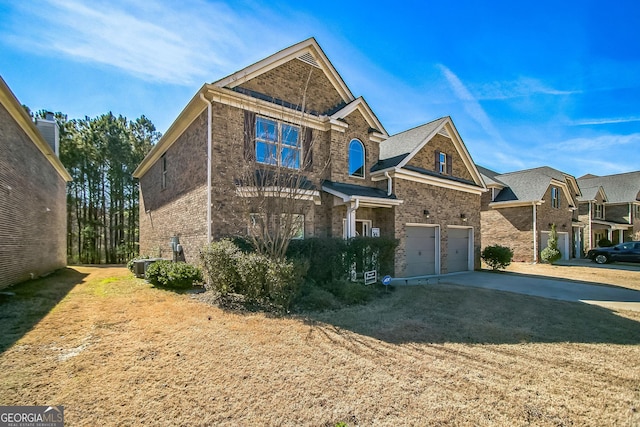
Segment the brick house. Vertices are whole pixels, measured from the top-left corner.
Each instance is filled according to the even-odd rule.
[[[578,199],[579,215],[580,224],[584,227],[585,237],[583,247],[584,251],[597,246],[599,240],[605,238],[615,244],[633,240],[640,240],[640,171],[604,176],[585,175],[577,180],[582,192],[582,197]]]
[[[450,117],[445,117],[391,137],[363,98],[354,96],[315,40],[311,38],[290,47],[216,82],[203,85],[133,174],[140,179],[140,254],[165,255],[170,237],[179,236],[187,261],[194,261],[200,248],[209,241],[246,231],[246,220],[237,221],[237,199],[252,194],[236,176],[251,160],[265,177],[277,165],[305,178],[305,186],[296,190],[306,202],[298,212],[288,212],[300,218],[300,237],[351,237],[359,235],[393,237],[401,241],[396,255],[395,275],[403,277],[438,274],[479,268],[480,196],[487,189]]]
[[[562,258],[579,257],[583,233],[581,225],[578,221],[577,208],[577,200],[581,195],[576,179],[572,176],[549,167],[544,167],[502,174],[478,166],[489,191],[482,196],[481,220],[482,224],[482,246],[496,245],[509,246],[514,252],[513,261],[528,262],[538,262],[541,250],[547,246],[551,225],[555,223],[558,236],[558,248],[562,254]]]
[[[0,289],[66,266],[66,183],[72,179],[54,152],[55,148],[49,145],[4,81],[0,77]]]

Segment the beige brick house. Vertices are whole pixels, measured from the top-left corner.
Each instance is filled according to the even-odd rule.
[[[640,171],[605,176],[585,175],[577,180],[583,195],[578,199],[579,215],[579,220],[584,229],[583,252],[597,246],[599,239],[607,239],[615,244],[633,240],[640,240]]]
[[[266,176],[273,168],[284,168],[305,178],[305,185],[295,190],[306,202],[297,212],[288,212],[300,217],[300,237],[321,237],[386,236],[399,239],[394,274],[399,277],[439,274],[479,268],[480,198],[486,187],[450,117],[445,117],[391,137],[363,98],[354,96],[315,40],[311,38],[288,48],[216,82],[203,85],[134,173],[140,180],[141,203],[140,254],[166,254],[170,237],[179,236],[187,261],[194,261],[200,248],[210,240],[246,231],[246,221],[238,221],[237,199],[252,194],[237,177],[251,159]]]
[[[530,262],[538,262],[540,253],[547,245],[552,224],[555,224],[558,235],[558,247],[564,259],[579,257],[583,238],[582,225],[578,222],[577,207],[577,200],[581,195],[576,179],[572,176],[549,167],[544,167],[501,174],[482,167],[478,167],[489,190],[482,198],[481,220],[482,224],[482,246],[496,245],[509,246],[514,252],[513,261]]]
[[[4,81],[0,77],[0,289],[66,266],[66,183],[72,179],[54,152],[55,148],[49,145]]]

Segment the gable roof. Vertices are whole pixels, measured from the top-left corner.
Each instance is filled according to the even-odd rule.
[[[582,189],[583,185],[586,188],[597,186],[601,186],[606,194],[608,203],[627,203],[640,201],[640,171],[596,177],[592,175],[578,179],[578,183]]]
[[[554,184],[562,187],[568,200],[575,201],[576,194],[571,194],[567,181],[573,177],[550,167],[545,166],[537,168],[490,176],[493,171],[483,168],[491,174],[485,176],[497,184],[501,184],[505,187],[498,194],[492,203],[509,202],[512,204],[516,202],[524,204],[541,203],[549,187]]]
[[[8,112],[13,119],[33,143],[36,147],[45,157],[62,178],[67,182],[72,181],[72,178],[58,157],[51,148],[44,138],[20,103],[1,76],[0,77],[0,102]]]
[[[371,168],[371,172],[382,172],[388,169],[394,168],[396,169],[405,167],[410,160],[439,133],[451,139],[457,151],[471,175],[473,179],[473,184],[482,188],[486,188],[483,180],[465,145],[456,129],[450,116],[446,116],[425,124],[394,135],[388,138],[380,144],[380,152],[379,161]],[[443,177],[450,180],[452,177]]]
[[[331,115],[330,120],[334,123],[336,121],[346,117],[356,110],[359,111],[370,126],[370,133],[379,134],[379,137],[387,138],[388,134],[384,127],[377,117],[373,112],[362,96],[361,96],[356,99]]]
[[[476,166],[482,177],[485,183],[488,187],[504,188],[504,183],[501,183],[497,177],[500,175],[499,173],[478,165]]]
[[[240,70],[224,78],[213,83],[214,86],[232,89],[248,81],[281,65],[294,59],[298,59],[321,69],[332,83],[346,104],[356,99],[342,78],[321,49],[315,38],[312,37],[282,50],[266,58]]]
[[[279,100],[261,98],[255,94],[235,90],[238,86],[291,60],[299,60],[320,69],[332,84],[341,98],[344,112],[356,100],[344,81],[328,59],[314,38],[309,38],[238,71],[213,83],[205,83],[195,94],[173,122],[157,144],[152,149],[134,171],[133,176],[140,179],[160,157],[180,136],[199,115],[208,108],[207,105],[214,101],[243,109],[249,108],[260,114],[265,114],[285,121],[298,122],[303,119],[308,127],[324,130],[335,123],[338,127],[345,127],[344,123],[336,119],[332,120],[328,117],[315,115],[305,111],[301,114],[298,108]],[[362,111],[366,119],[371,122],[380,133],[371,135],[381,140],[388,135],[362,98],[355,106]]]
[[[595,201],[599,193],[605,203],[608,199],[602,186],[598,185],[588,187],[581,185],[580,188],[581,192],[581,196],[577,198],[579,202]]]

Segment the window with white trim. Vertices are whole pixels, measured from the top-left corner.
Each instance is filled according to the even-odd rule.
[[[288,223],[285,221],[291,220],[291,239],[297,240],[304,239],[305,235],[304,228],[304,214],[281,214],[280,224],[282,228]]]
[[[365,154],[364,145],[358,139],[352,139],[349,145],[349,176],[360,177],[365,177]]]
[[[167,185],[167,164],[166,153],[161,156],[161,189],[166,189]]]
[[[447,158],[446,153],[440,152],[439,155],[439,173],[444,174],[446,174],[447,170],[447,161],[446,163]]]
[[[604,217],[604,206],[603,204],[595,203],[594,206],[594,219],[603,219]]]
[[[552,208],[560,208],[560,189],[556,187],[552,187],[551,190],[551,204]]]
[[[255,146],[256,154],[256,161],[259,163],[281,166],[293,169],[299,169],[301,156],[300,127],[293,125],[262,117],[256,117],[256,142]]]

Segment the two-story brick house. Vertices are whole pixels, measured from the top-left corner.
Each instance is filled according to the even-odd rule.
[[[582,197],[578,199],[579,213],[579,220],[584,229],[585,238],[583,248],[585,252],[592,248],[597,246],[598,240],[607,239],[615,244],[633,240],[640,240],[640,171],[603,176],[585,175],[577,180],[582,192]]]
[[[133,174],[140,179],[141,204],[140,248],[141,254],[151,254],[168,247],[170,237],[179,236],[187,261],[194,261],[200,248],[209,241],[225,236],[246,232],[246,218],[239,218],[238,199],[252,197],[256,188],[249,188],[240,175],[250,166],[257,168],[256,175],[268,178],[277,169],[302,177],[294,190],[303,202],[290,215],[296,215],[301,225],[300,237],[325,236],[344,237],[381,235],[399,239],[395,275],[404,277],[444,273],[479,268],[480,196],[485,189],[483,181],[451,119],[446,117],[391,137],[363,98],[354,96],[315,40],[311,38],[283,50],[216,82],[203,85]]]
[[[547,245],[552,224],[555,224],[558,235],[558,248],[562,254],[563,259],[580,256],[579,250],[581,246],[582,233],[577,214],[577,199],[581,194],[576,179],[572,176],[549,167],[544,167],[502,174],[478,166],[489,191],[482,196],[481,220],[482,224],[482,246],[499,245],[511,247],[514,252],[513,261],[538,262],[540,253]]]
[[[66,221],[67,217],[66,194],[66,183],[72,179],[56,155],[55,148],[48,143],[4,81],[0,77],[0,289],[66,266]]]

